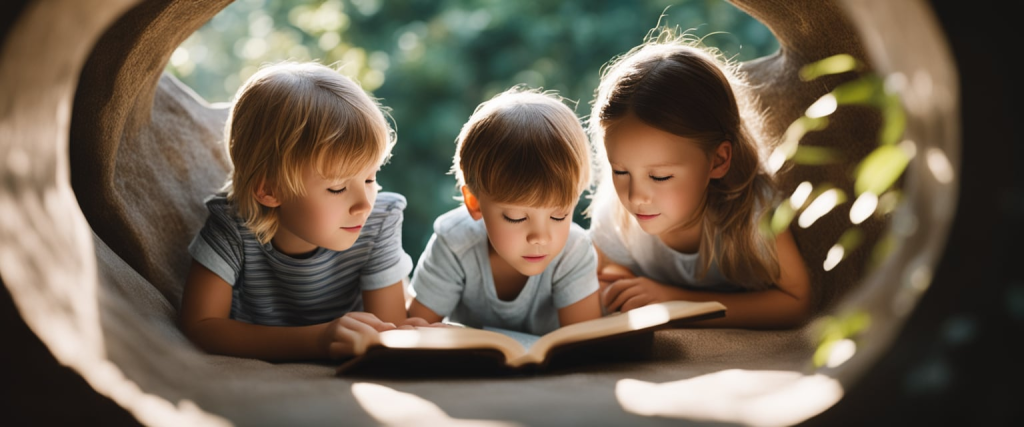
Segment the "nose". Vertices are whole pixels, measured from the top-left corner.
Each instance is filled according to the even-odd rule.
[[[349,210],[351,215],[358,216],[365,214],[373,207],[370,199],[370,195],[368,191],[360,186],[356,186],[352,193],[353,197],[352,204]]]
[[[650,203],[650,195],[648,189],[646,188],[639,182],[640,180],[631,179],[628,188],[628,201],[635,206]]]
[[[534,245],[545,245],[549,243],[551,239],[551,231],[547,224],[542,224],[531,228],[527,235],[527,243]]]

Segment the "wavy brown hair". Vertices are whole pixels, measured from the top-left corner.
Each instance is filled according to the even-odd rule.
[[[759,221],[770,205],[776,185],[762,163],[760,149],[751,129],[756,114],[742,110],[732,87],[743,84],[734,66],[717,51],[700,45],[699,41],[685,35],[677,36],[667,29],[650,35],[645,43],[612,60],[603,68],[588,126],[595,145],[602,154],[597,156],[602,172],[592,207],[615,209],[619,232],[627,243],[630,227],[638,227],[617,199],[603,147],[604,129],[630,114],[650,126],[696,142],[710,158],[722,142],[729,141],[732,145],[731,166],[725,176],[710,182],[695,220],[703,219],[699,252],[701,267],[698,277],[703,277],[716,259],[724,276],[731,281],[758,289],[770,287],[779,278],[780,270],[773,238],[760,230]]]

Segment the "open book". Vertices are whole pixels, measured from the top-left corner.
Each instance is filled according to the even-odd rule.
[[[546,367],[561,353],[588,354],[600,359],[603,354],[630,352],[637,353],[648,349],[634,347],[650,346],[653,332],[660,329],[679,327],[692,322],[725,316],[725,306],[717,302],[669,301],[566,326],[541,336],[493,328],[480,329],[460,326],[444,327],[423,327],[412,330],[393,330],[380,333],[380,343],[369,347],[366,351],[341,364],[336,372],[340,375],[365,373],[398,375],[421,374],[445,375],[444,371],[463,373],[534,370]],[[600,343],[612,344],[601,348]]]

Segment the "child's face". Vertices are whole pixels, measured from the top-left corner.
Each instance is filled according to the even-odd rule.
[[[324,179],[311,167],[307,167],[302,178],[306,195],[282,201],[278,208],[279,216],[279,227],[272,241],[277,250],[289,255],[302,255],[321,247],[337,251],[346,250],[354,244],[373,207],[378,191],[376,180],[377,165],[371,165],[353,176],[335,180]]]
[[[707,154],[693,141],[649,126],[630,114],[605,129],[605,146],[612,173],[613,183],[620,202],[636,219],[640,227],[648,234],[658,235],[677,230],[691,220],[697,212],[711,178],[712,164]]]
[[[526,276],[532,276],[542,273],[550,263],[561,251],[565,245],[572,221],[573,207],[552,208],[548,207],[532,207],[493,202],[485,196],[478,196],[481,215],[484,221],[490,243],[495,252],[518,272]]]

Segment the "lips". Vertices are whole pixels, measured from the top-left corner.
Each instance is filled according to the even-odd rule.
[[[352,232],[359,232],[362,227],[362,225],[355,225],[357,226],[347,227],[340,227],[344,230]]]
[[[534,256],[523,256],[523,259],[527,260],[529,262],[539,262],[545,259],[547,255],[538,255]]]
[[[661,214],[635,214],[636,218],[641,221],[651,220],[659,216]]]

